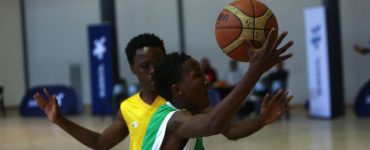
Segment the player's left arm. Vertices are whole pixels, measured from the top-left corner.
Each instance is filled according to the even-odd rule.
[[[291,96],[287,97],[281,101],[268,101],[268,95],[266,95],[261,105],[260,114],[262,114],[251,119],[245,119],[239,122],[235,122],[231,123],[230,124],[223,132],[222,134],[227,138],[231,140],[237,140],[241,138],[249,136],[253,134],[261,129],[265,126],[274,122],[280,118],[285,112],[288,108],[286,108],[286,107],[289,102],[293,97]]]
[[[261,129],[265,126],[262,122],[260,117],[258,116],[255,117],[251,119],[245,119],[241,121],[235,122],[231,122],[229,125],[222,133],[227,139],[232,140],[237,140],[241,138],[249,136]],[[204,112],[202,113],[206,113],[209,112],[212,108],[213,107],[208,107],[202,111]]]

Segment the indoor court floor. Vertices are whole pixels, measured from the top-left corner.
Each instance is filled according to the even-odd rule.
[[[284,118],[271,125],[267,126],[252,136],[234,141],[230,141],[219,135],[204,138],[204,143],[205,149],[212,150],[305,150],[370,150],[370,118],[356,118],[351,109],[347,109],[346,116],[331,120],[313,119],[309,118],[306,111],[302,108],[296,108],[291,111],[291,118],[289,121]],[[66,133],[57,126],[51,123],[45,118],[22,118],[17,111],[9,111],[7,118],[0,117],[0,150],[71,150],[90,149],[81,144]],[[69,116],[70,119],[90,129],[100,132],[112,122],[112,117],[103,117],[92,116],[87,113],[78,116]],[[129,149],[129,141],[126,139],[114,148],[112,148],[118,150]]]

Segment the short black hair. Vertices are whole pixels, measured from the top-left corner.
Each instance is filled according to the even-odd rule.
[[[166,53],[165,51],[164,42],[159,37],[154,34],[150,33],[145,33],[143,34],[137,35],[137,36],[131,39],[127,46],[125,50],[126,54],[126,56],[130,65],[132,65],[134,62],[134,57],[136,53],[137,50],[146,46],[154,47],[158,47],[162,50],[164,54]]]
[[[174,52],[174,53],[169,54],[162,58],[160,62],[156,65],[155,64],[153,78],[155,88],[159,95],[166,99],[168,101],[172,101],[173,97],[171,89],[171,86],[176,83],[182,80],[183,67],[182,64],[187,60],[192,58],[188,55],[182,53],[178,53]]]

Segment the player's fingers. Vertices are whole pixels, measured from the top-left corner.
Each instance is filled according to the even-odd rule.
[[[266,107],[267,105],[268,99],[270,95],[268,92],[264,97],[261,105],[263,106],[261,107]]]
[[[291,47],[294,43],[293,41],[289,41],[289,42],[277,50],[278,55],[281,55],[282,54]]]
[[[41,96],[37,91],[36,95],[35,93],[33,97],[35,99],[38,106],[42,108],[44,108],[46,106],[47,102],[44,98],[45,97]]]
[[[53,104],[53,107],[57,109],[58,107],[57,108],[58,103],[57,99],[55,95],[53,95],[52,98],[52,100],[51,100]]]
[[[281,99],[280,98],[283,94],[284,93],[283,90],[280,89],[272,98],[268,103],[268,105],[269,105],[277,100]]]
[[[281,56],[279,58],[278,62],[281,62],[286,60],[292,57],[293,55],[294,54],[290,53],[289,54]]]
[[[271,52],[273,51],[272,47],[276,38],[276,30],[277,29],[273,28],[269,31],[269,33],[264,44],[263,49],[267,50],[265,51],[267,52]]]
[[[281,102],[281,107],[283,107],[285,111],[289,110],[289,106],[290,108],[289,103],[293,98],[293,96],[289,96],[287,97],[286,97],[284,102],[282,104]]]
[[[50,100],[51,100],[52,97],[51,96],[46,88],[43,89],[43,90],[49,101]]]
[[[288,99],[289,101],[288,97],[289,91],[287,90],[285,90],[282,97],[280,97],[278,104],[281,108],[284,108],[287,103]]]
[[[273,48],[274,50],[277,49],[277,48],[281,43],[286,36],[287,36],[288,32],[284,31],[277,39],[274,43]]]
[[[289,93],[288,90],[284,90],[283,95],[276,101],[280,104],[285,104],[285,101]]]
[[[290,95],[292,96],[288,96],[285,101],[285,103],[286,105],[290,103],[290,100],[291,102],[294,96]]]

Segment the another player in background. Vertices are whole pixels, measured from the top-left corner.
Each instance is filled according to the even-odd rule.
[[[131,39],[126,48],[126,54],[131,70],[137,77],[141,88],[141,91],[125,100],[120,105],[120,111],[118,111],[117,116],[113,123],[105,129],[102,133],[98,133],[85,128],[74,123],[63,116],[59,113],[58,106],[56,103],[56,98],[54,95],[50,95],[45,88],[44,91],[46,98],[37,93],[33,96],[37,101],[38,106],[47,114],[48,119],[63,129],[81,143],[93,149],[109,149],[116,145],[129,135],[130,135],[130,150],[136,150],[140,149],[141,143],[148,124],[150,117],[159,106],[165,103],[165,100],[159,96],[154,88],[152,77],[153,67],[165,54],[165,48],[162,40],[154,34],[142,34]]]

